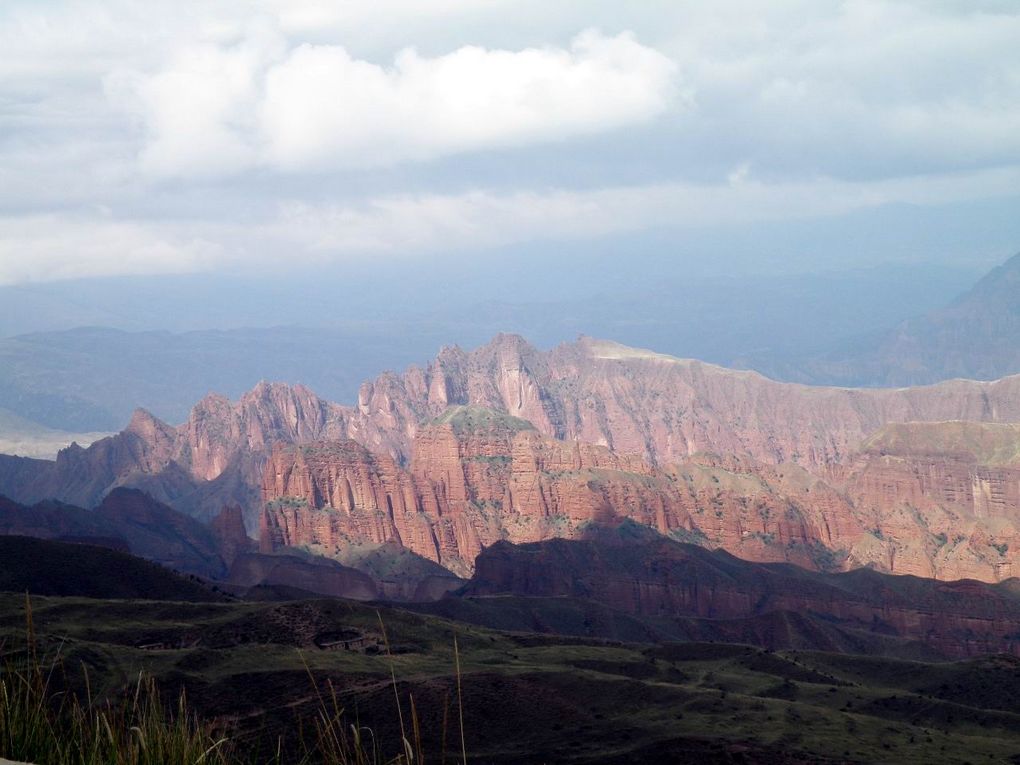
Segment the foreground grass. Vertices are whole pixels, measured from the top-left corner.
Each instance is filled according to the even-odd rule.
[[[25,674],[7,671],[0,683],[0,755],[41,765],[73,763],[83,765],[172,765],[188,763],[226,763],[225,740],[216,738],[208,727],[200,725],[189,713],[183,695],[172,712],[165,709],[151,680],[140,680],[132,699],[119,705],[93,705],[74,696],[51,693],[41,667],[34,667]]]
[[[401,700],[395,696],[401,734],[400,754],[386,759],[370,730],[349,721],[332,683],[321,693],[307,665],[316,708],[308,727],[297,730],[297,740],[284,743],[282,737],[265,747],[261,742],[234,742],[215,722],[203,721],[191,708],[183,689],[172,703],[166,703],[154,678],[140,673],[132,688],[117,699],[94,700],[87,668],[82,667],[83,691],[73,691],[61,656],[40,657],[30,602],[26,597],[26,640],[22,650],[8,652],[0,665],[0,757],[42,765],[220,765],[299,763],[331,765],[402,765],[425,761],[419,722],[412,696],[410,703],[409,731],[405,729]],[[392,688],[397,695],[395,670],[391,664]]]

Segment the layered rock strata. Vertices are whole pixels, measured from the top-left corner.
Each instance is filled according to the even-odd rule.
[[[362,387],[356,406],[326,403],[304,387],[262,383],[235,403],[213,394],[197,404],[187,422],[174,428],[139,410],[125,431],[85,449],[69,447],[54,462],[0,456],[0,492],[26,504],[50,498],[92,507],[115,487],[135,487],[187,514],[211,521],[225,505],[240,505],[248,533],[256,534],[262,517],[265,469],[284,470],[273,448],[330,441],[352,450],[341,472],[359,498],[345,497],[347,485],[322,478],[323,488],[286,484],[267,497],[303,497],[313,511],[349,509],[343,519],[300,520],[301,524],[335,527],[323,544],[394,541],[464,573],[479,550],[500,538],[521,541],[573,534],[578,526],[613,515],[635,518],[665,533],[761,560],[789,560],[826,569],[860,565],[942,577],[973,576],[992,581],[1012,574],[1017,554],[1015,464],[958,452],[945,443],[924,453],[860,446],[872,433],[887,426],[918,421],[937,429],[950,420],[967,420],[977,427],[1020,420],[1020,376],[987,383],[958,380],[923,388],[872,390],[808,387],[587,338],[542,352],[516,337],[503,335],[473,352],[446,347],[427,368],[383,375]],[[442,415],[478,407],[531,424],[506,433],[463,437]],[[297,519],[278,514],[279,542],[303,539]]]

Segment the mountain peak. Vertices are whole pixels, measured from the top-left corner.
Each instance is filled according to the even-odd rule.
[[[124,432],[136,435],[149,442],[155,442],[157,438],[166,439],[172,439],[174,431],[173,427],[156,417],[145,408],[136,408]]]

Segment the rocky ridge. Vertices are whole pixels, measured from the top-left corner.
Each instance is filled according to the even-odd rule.
[[[0,490],[25,503],[54,498],[90,507],[116,486],[136,487],[191,515],[210,521],[227,505],[240,505],[249,534],[266,523],[265,546],[312,545],[328,549],[350,544],[395,542],[464,574],[480,549],[500,539],[527,541],[574,534],[579,527],[612,515],[634,518],[668,534],[762,560],[786,560],[821,568],[873,565],[888,570],[944,577],[966,575],[992,580],[1008,575],[1019,550],[1010,466],[983,464],[984,458],[880,454],[862,443],[887,424],[964,420],[975,424],[1020,421],[1020,376],[987,383],[958,380],[923,388],[876,390],[807,387],[587,338],[543,352],[517,337],[502,335],[472,353],[445,347],[430,366],[382,376],[362,386],[357,406],[347,407],[324,401],[304,387],[262,383],[235,403],[211,394],[196,405],[188,421],[176,429],[139,410],[126,430],[87,449],[67,448],[53,462],[0,457]],[[299,460],[285,447],[327,443],[342,453]],[[262,514],[262,500],[303,499],[305,509],[278,507],[270,518]],[[497,434],[475,426],[487,417],[518,424]]]

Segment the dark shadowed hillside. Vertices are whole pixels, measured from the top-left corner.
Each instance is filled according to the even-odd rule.
[[[519,546],[501,542],[485,549],[476,561],[476,573],[459,595],[473,599],[467,607],[426,606],[432,612],[500,627],[616,637],[637,635],[628,616],[644,623],[652,634],[684,639],[744,642],[779,648],[801,647],[842,652],[885,653],[898,642],[901,655],[908,643],[922,644],[938,655],[959,657],[986,652],[1020,653],[1020,590],[1017,579],[993,585],[969,580],[946,582],[909,576],[893,576],[866,569],[837,574],[811,572],[789,564],[763,564],[741,560],[721,550],[711,551],[659,537],[644,529],[636,536],[627,522],[614,530],[602,530],[589,540],[551,540]]]
[[[221,555],[221,541],[212,528],[163,504],[136,490],[118,488],[110,492],[96,508],[88,510],[54,501],[41,502],[30,506],[19,504],[0,495],[0,534],[19,535],[49,539],[73,538],[77,540],[96,538],[103,540],[120,540],[132,554],[174,569],[207,577],[223,576],[227,568]]]
[[[93,544],[38,539],[20,536],[0,536],[0,591],[17,592],[48,596],[66,596],[108,599],[137,599],[197,602],[223,600],[221,596],[201,582],[178,575],[161,566],[120,551]]]

